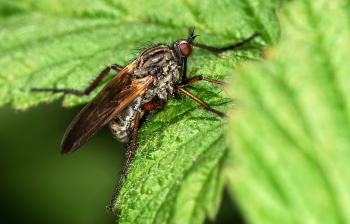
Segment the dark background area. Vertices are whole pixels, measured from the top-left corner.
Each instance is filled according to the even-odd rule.
[[[125,151],[119,147],[119,143],[111,137],[108,128],[104,128],[79,150],[68,156],[60,156],[60,144],[63,134],[71,121],[82,107],[67,109],[61,107],[61,102],[57,101],[48,105],[43,104],[25,111],[15,111],[8,106],[0,109],[0,143],[1,153],[0,157],[1,171],[1,223],[24,223],[30,221],[30,223],[114,223],[117,217],[107,213],[105,207],[109,201],[118,177],[124,158]]]
[[[125,151],[111,135],[106,126],[77,151],[67,156],[60,155],[60,142],[67,127],[82,107],[63,108],[59,100],[53,103],[40,105],[25,111],[15,111],[9,105],[0,109],[0,163],[1,169],[0,176],[1,180],[0,191],[1,202],[0,223],[115,223],[117,217],[111,213],[107,213],[105,207],[110,199],[125,157]],[[235,209],[234,209],[227,193],[225,193],[223,202],[216,223],[242,223]],[[206,223],[213,223],[207,220]]]

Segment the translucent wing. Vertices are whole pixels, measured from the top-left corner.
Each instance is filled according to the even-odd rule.
[[[61,154],[66,155],[71,153],[77,149],[82,145],[122,110],[134,99],[139,95],[145,92],[148,86],[153,80],[153,76],[150,75],[140,79],[132,79],[133,71],[135,67],[135,63],[131,63],[121,71],[112,79],[109,82],[96,96],[92,101],[85,106],[68,127],[64,135],[61,145]]]

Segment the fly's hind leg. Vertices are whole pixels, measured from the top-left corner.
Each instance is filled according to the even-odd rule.
[[[110,71],[110,70],[114,70],[118,72],[119,72],[124,68],[121,66],[116,64],[112,64],[104,69],[97,77],[92,83],[92,84],[88,86],[85,90],[79,90],[64,88],[65,89],[51,88],[32,88],[31,87],[30,92],[54,92],[52,93],[61,92],[70,94],[81,95],[88,95],[92,90],[96,88],[98,84]]]
[[[112,196],[112,198],[107,208],[108,211],[113,211],[114,209],[113,208],[114,206],[124,179],[126,175],[129,166],[132,160],[135,153],[137,137],[139,128],[139,124],[141,112],[139,111],[138,111],[135,116],[133,133],[130,146],[129,147],[126,160],[124,164],[117,184]],[[150,102],[143,105],[142,104],[141,110],[146,111],[163,108],[165,104],[166,103],[156,101],[154,102]]]

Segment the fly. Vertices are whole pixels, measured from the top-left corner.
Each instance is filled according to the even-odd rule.
[[[221,85],[225,84],[224,82],[199,75],[189,78],[187,76],[187,58],[191,55],[194,46],[216,53],[234,49],[248,42],[259,35],[256,33],[248,38],[237,43],[223,48],[217,48],[192,42],[198,36],[194,34],[194,29],[191,29],[188,39],[179,39],[171,46],[163,44],[157,44],[143,50],[131,63],[124,67],[116,64],[112,64],[103,70],[88,88],[83,90],[48,88],[32,88],[30,92],[61,92],[69,94],[82,95],[88,95],[111,70],[115,70],[118,74],[111,79],[108,83],[79,113],[68,127],[63,137],[61,144],[61,155],[67,155],[75,151],[80,147],[105,125],[108,124],[113,135],[124,147],[128,149],[126,160],[124,164],[117,184],[107,210],[112,211],[125,176],[136,149],[136,143],[138,131],[140,127],[139,122],[147,111],[163,108],[166,104],[170,96],[177,98],[181,92],[199,103],[207,110],[216,114],[221,117],[225,117],[224,113],[214,109],[184,88],[193,83],[200,81],[205,81]]]

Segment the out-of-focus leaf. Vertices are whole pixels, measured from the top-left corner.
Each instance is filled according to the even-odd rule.
[[[242,105],[240,112],[232,115],[233,119],[229,128],[232,139],[232,145],[227,173],[230,179],[230,189],[240,205],[248,220],[253,223],[349,223],[350,196],[349,192],[350,184],[349,168],[350,158],[350,84],[349,80],[350,68],[348,62],[350,58],[350,32],[349,1],[322,1],[296,1],[285,6],[281,13],[282,27],[281,43],[276,47],[266,52],[269,62],[243,69],[236,78],[232,87],[232,94],[238,98]]]

